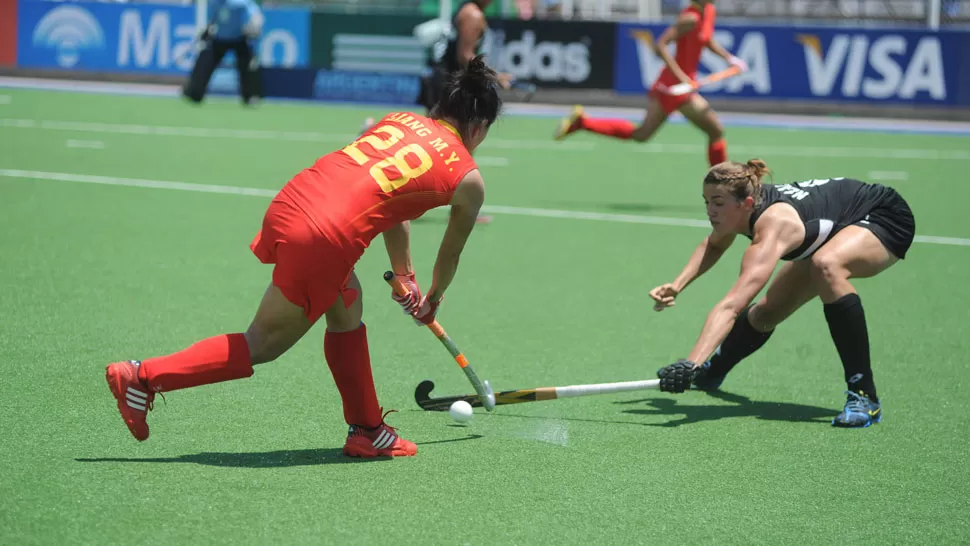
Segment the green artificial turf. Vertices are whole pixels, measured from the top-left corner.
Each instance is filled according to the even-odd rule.
[[[0,114],[0,437],[0,544],[965,544],[970,538],[970,489],[967,378],[970,246],[916,242],[907,259],[878,278],[857,281],[868,317],[874,367],[886,418],[867,430],[838,430],[828,424],[844,403],[842,371],[817,300],[782,325],[769,344],[730,374],[722,393],[670,395],[653,391],[505,406],[459,427],[444,413],[422,412],[413,402],[413,389],[423,379],[435,379],[438,396],[472,391],[435,337],[402,316],[380,276],[388,264],[379,243],[359,263],[377,392],[393,426],[420,446],[416,458],[361,463],[340,456],[347,425],[322,353],[322,324],[277,361],[259,366],[251,379],[168,393],[149,416],[152,438],[141,444],[130,438],[103,379],[107,362],[171,353],[207,336],[245,330],[271,274],[247,249],[268,203],[267,197],[89,183],[79,181],[161,181],[277,190],[297,171],[353,138],[364,117],[384,114],[382,109],[272,103],[250,110],[218,99],[198,109],[172,99],[17,90]],[[674,277],[705,231],[698,227],[656,224],[657,218],[704,219],[699,184],[707,165],[702,136],[686,125],[670,125],[647,146],[580,134],[558,145],[549,139],[555,120],[508,116],[497,125],[479,153],[491,208],[496,220],[474,232],[439,318],[482,376],[500,390],[652,378],[658,368],[687,355],[709,309],[736,279],[741,244],[679,298],[676,309],[651,312],[647,290]],[[732,158],[764,157],[780,181],[889,172],[907,179],[893,183],[913,206],[920,236],[970,238],[967,138],[729,126]],[[446,216],[435,211],[411,226],[419,280],[427,284]],[[550,211],[599,213],[599,220],[581,218]]]

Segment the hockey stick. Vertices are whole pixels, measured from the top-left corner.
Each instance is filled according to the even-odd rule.
[[[660,379],[648,380],[555,387],[546,387],[498,392],[494,394],[495,405],[504,405],[551,400],[562,398],[616,393],[630,391],[659,389]],[[427,411],[447,411],[455,401],[466,401],[474,407],[480,406],[477,395],[469,395],[434,398],[429,397],[435,385],[432,380],[424,380],[415,389],[415,400],[420,407]]]
[[[728,68],[712,74],[704,78],[687,83],[681,83],[671,86],[667,90],[667,94],[673,96],[682,96],[693,92],[701,88],[720,81],[739,75],[742,71],[740,67],[736,66],[732,66]]]
[[[495,406],[495,395],[487,380],[482,383],[468,361],[438,322],[436,319],[428,327],[446,348],[458,364],[474,388],[477,394],[473,397],[478,402],[476,406],[483,407],[488,411],[492,411]],[[405,286],[397,279],[392,271],[386,271],[383,278],[399,296],[406,296],[409,292]]]

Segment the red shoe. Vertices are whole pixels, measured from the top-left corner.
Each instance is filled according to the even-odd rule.
[[[567,136],[581,129],[584,112],[582,106],[577,105],[573,109],[569,116],[562,119],[554,135],[555,140],[562,140]]]
[[[145,441],[149,436],[149,429],[146,419],[148,411],[152,410],[155,393],[146,387],[138,378],[138,372],[141,361],[132,360],[128,361],[109,364],[106,368],[106,379],[113,395],[116,399],[118,408],[131,434],[139,441]]]
[[[385,457],[414,456],[417,452],[417,446],[413,443],[398,436],[395,429],[382,421],[390,411],[384,414],[381,424],[371,429],[356,425],[350,425],[347,440],[343,449],[343,453],[348,456],[366,458]]]
[[[493,218],[492,216],[486,215],[481,215],[481,214],[476,217],[476,224],[488,224],[492,222]]]

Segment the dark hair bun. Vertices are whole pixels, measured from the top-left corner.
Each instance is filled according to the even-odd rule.
[[[458,80],[458,84],[461,89],[474,94],[478,94],[486,92],[489,88],[497,85],[497,77],[496,72],[485,63],[482,54],[472,59],[464,70],[459,73]]]
[[[470,60],[465,68],[455,73],[445,85],[440,99],[431,111],[431,116],[437,118],[450,118],[459,124],[458,130],[464,135],[473,124],[480,123],[491,125],[497,118],[501,109],[502,102],[498,94],[498,78],[496,72],[486,64],[481,54]]]
[[[748,160],[747,165],[751,171],[754,176],[759,180],[771,172],[767,165],[765,161],[756,158]]]

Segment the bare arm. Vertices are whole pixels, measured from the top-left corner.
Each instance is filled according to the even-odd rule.
[[[410,252],[409,236],[410,226],[410,222],[405,221],[386,230],[383,234],[385,245],[393,271],[396,275],[407,275],[413,273],[413,269]]]
[[[690,83],[691,79],[687,75],[676,62],[667,49],[669,43],[677,41],[680,37],[694,28],[697,23],[697,19],[689,15],[681,15],[674,24],[666,29],[661,35],[656,44],[656,53],[664,62],[668,69],[683,83]]]
[[[732,234],[719,236],[717,233],[713,232],[698,245],[680,274],[672,283],[666,283],[651,290],[650,297],[655,301],[654,310],[661,311],[668,307],[673,307],[677,297],[688,285],[707,271],[716,263],[733,242],[736,236]]]
[[[784,220],[765,215],[757,224],[752,245],[746,250],[742,260],[740,277],[726,295],[710,312],[698,340],[688,358],[691,362],[700,363],[707,359],[727,335],[741,311],[752,301],[768,282],[778,262],[788,249],[795,245],[788,234],[796,230],[787,229]]]
[[[469,7],[462,9],[457,18],[457,33],[458,37],[456,51],[458,67],[465,68],[471,60],[476,56],[475,48],[477,43],[483,34],[485,29],[485,20],[483,15],[480,10]]]
[[[712,38],[708,41],[707,47],[708,49],[726,61],[731,63],[734,56],[731,54]]]
[[[440,300],[455,276],[461,253],[473,228],[484,201],[484,182],[477,168],[467,174],[457,188],[451,202],[451,211],[448,225],[441,243],[434,268],[432,285],[427,294],[428,301],[435,302]]]
[[[730,53],[712,38],[707,44],[707,48],[720,57],[727,61],[731,66],[736,67],[745,72],[748,70],[748,66],[746,62]]]
[[[472,7],[468,7],[459,12],[457,22],[458,41],[456,49],[457,63],[459,67],[464,68],[477,55],[476,44],[485,33],[486,25],[485,19],[481,11]],[[510,73],[497,73],[498,84],[505,89],[509,89],[514,78]]]
[[[680,274],[672,284],[674,288],[678,293],[682,291],[691,283],[712,268],[734,241],[735,235],[719,236],[712,232],[697,247]]]

